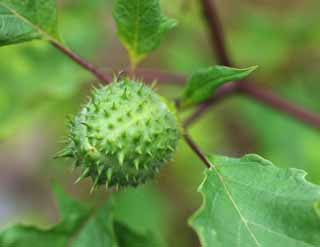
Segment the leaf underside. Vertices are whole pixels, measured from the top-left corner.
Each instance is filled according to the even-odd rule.
[[[232,246],[247,247],[309,247],[320,246],[320,223],[319,214],[320,186],[314,185],[305,180],[306,172],[295,169],[281,169],[276,167],[270,162],[256,155],[247,155],[239,159],[223,157],[208,156],[215,167],[207,170],[205,178],[199,189],[203,197],[203,206],[190,218],[190,223],[199,235],[203,247],[228,247]]]

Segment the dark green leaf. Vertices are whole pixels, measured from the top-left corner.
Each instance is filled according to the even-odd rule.
[[[0,0],[0,46],[23,42],[41,38],[48,39],[59,39],[57,25],[56,4],[55,0]]]
[[[192,75],[189,79],[187,83],[186,87],[182,96],[182,101],[181,103],[183,107],[189,106],[203,101],[207,99],[212,96],[216,88],[217,88],[224,83],[236,80],[240,80],[247,76],[257,68],[257,66],[253,66],[248,68],[243,69],[239,69],[223,66],[215,66],[208,68],[199,70]]]
[[[115,21],[117,25],[119,38],[128,50],[133,66],[134,66],[147,54],[159,46],[160,42],[164,35],[166,33],[171,29],[176,26],[176,21],[165,17],[161,12],[159,0],[117,0],[113,12]]]
[[[239,159],[223,157],[207,157],[216,166],[206,171],[206,178],[199,189],[203,196],[203,205],[194,216],[190,219],[190,223],[197,232],[204,247],[228,247],[232,246],[251,247],[311,247],[320,246],[320,187],[305,181],[305,171],[294,169],[281,169],[276,167],[270,162],[256,155],[247,155]]]

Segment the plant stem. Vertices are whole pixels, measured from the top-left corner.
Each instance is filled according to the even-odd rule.
[[[186,78],[182,75],[154,69],[136,69],[132,73],[132,68],[125,71],[131,76],[139,77],[137,79],[143,78],[145,81],[150,82],[156,81],[163,82],[174,83],[182,85],[186,82]],[[102,82],[109,83],[113,81],[112,77],[109,75],[104,73],[100,70],[94,65],[88,62],[81,57],[62,45],[61,43],[55,41],[51,41],[51,44],[60,51],[71,59],[82,67],[90,72]]]
[[[94,65],[88,62],[78,55],[72,52],[72,51],[65,47],[60,43],[55,41],[51,41],[51,43],[52,45],[79,65],[90,72],[98,79],[103,82],[107,83],[111,83],[112,81],[112,77],[106,74],[105,74]]]
[[[193,112],[193,114],[184,121],[183,126],[186,128],[198,119],[200,118],[200,116],[206,112],[210,106],[217,103],[236,92],[238,88],[236,87],[238,86],[235,82],[231,82],[217,89],[217,90],[213,97],[210,98],[198,106],[197,110]]]
[[[193,140],[188,133],[184,133],[183,137],[184,137],[185,140],[190,147],[204,163],[208,168],[211,168],[213,165],[208,159],[200,148]]]
[[[215,5],[214,5],[212,0],[201,0],[201,4],[203,15],[206,21],[207,25],[209,29],[211,41],[211,46],[216,53],[217,58],[220,65],[221,64],[227,66],[231,66],[231,61],[229,56],[228,55],[227,50],[225,44],[225,37],[220,19],[219,18]]]

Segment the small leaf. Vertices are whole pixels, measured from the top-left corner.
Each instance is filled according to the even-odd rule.
[[[55,0],[0,0],[0,46],[1,46],[29,41],[36,39],[44,39],[53,40],[51,39],[59,40],[57,24],[56,4]]]
[[[257,66],[254,66],[243,69],[239,69],[223,66],[215,66],[204,69],[202,69],[196,72],[190,77],[188,81],[185,89],[182,96],[181,103],[182,107],[185,107],[202,102],[212,96],[214,92],[218,87],[224,83],[245,78],[247,76],[257,68]]]
[[[117,0],[115,4],[113,13],[118,29],[118,36],[128,51],[131,59],[132,66],[134,67],[144,58],[146,54],[158,47],[165,33],[172,29],[177,24],[175,20],[165,17],[161,12],[159,0]]]
[[[221,247],[239,246],[258,247],[316,247],[320,246],[320,186],[312,184],[305,180],[306,172],[295,169],[281,169],[276,167],[270,162],[256,155],[247,155],[239,159],[223,157],[207,157],[215,166],[207,170],[205,179],[199,189],[203,196],[203,205],[189,221],[198,234],[203,247],[210,247],[214,246]]]

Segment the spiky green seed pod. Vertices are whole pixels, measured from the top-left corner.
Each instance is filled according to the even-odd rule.
[[[177,119],[174,106],[158,95],[150,88],[142,83],[126,79],[120,82],[116,82],[93,91],[92,96],[76,117],[71,121],[68,145],[58,156],[68,156],[74,158],[77,167],[81,167],[82,171],[79,181],[86,177],[91,176],[95,187],[103,184],[107,187],[114,186],[120,187],[127,186],[137,186],[153,178],[166,161],[171,158],[180,136],[180,126]]]

